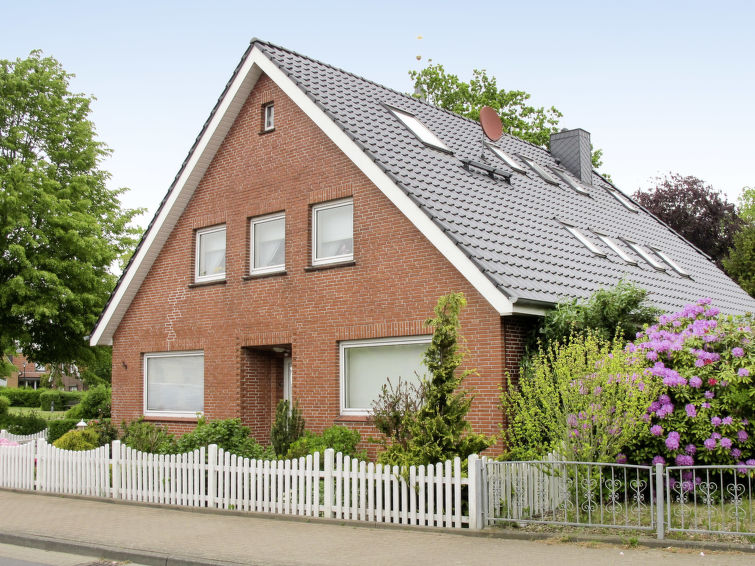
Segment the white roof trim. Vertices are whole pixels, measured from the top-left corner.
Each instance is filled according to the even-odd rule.
[[[191,154],[186,166],[128,269],[90,338],[90,345],[112,345],[112,336],[173,228],[186,206],[261,73],[265,73],[336,145],[387,197],[452,264],[491,305],[500,315],[517,314],[515,306],[406,194],[387,176],[343,130],[282,71],[255,46],[248,56],[219,105],[210,123]]]

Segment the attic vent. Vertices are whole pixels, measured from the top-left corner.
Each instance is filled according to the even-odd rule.
[[[558,180],[551,175],[548,171],[532,160],[520,154],[519,157],[535,172],[539,175],[542,179],[551,184],[558,185]]]
[[[394,108],[388,108],[420,141],[429,146],[449,152],[451,151],[437,136],[418,119],[413,115]]]
[[[576,182],[566,171],[552,166],[548,167],[552,171],[560,178],[569,186],[578,193],[589,196],[589,191],[585,188]]]
[[[675,262],[666,254],[660,250],[656,248],[652,248],[655,253],[666,263],[675,271],[681,276],[691,278],[690,274]]]
[[[666,271],[666,268],[662,265],[648,252],[644,248],[638,244],[629,240],[624,239],[625,243],[629,246],[636,252],[649,264],[654,268],[660,271]]]
[[[637,265],[637,261],[629,256],[619,245],[616,241],[605,235],[597,232],[595,232],[598,237],[615,253],[623,260],[628,264]]]
[[[512,169],[517,172],[522,173],[526,173],[526,170],[520,165],[510,156],[500,148],[491,144],[486,144],[488,148],[494,152],[502,161]]]
[[[568,231],[578,240],[590,251],[594,254],[603,257],[607,256],[604,252],[594,244],[578,229],[572,226],[562,222],[564,228]]]

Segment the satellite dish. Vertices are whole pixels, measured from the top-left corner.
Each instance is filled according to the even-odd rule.
[[[484,134],[492,141],[498,141],[502,136],[502,125],[500,117],[495,110],[488,106],[483,106],[480,110],[480,121]]]

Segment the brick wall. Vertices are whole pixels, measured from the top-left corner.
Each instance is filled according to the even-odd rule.
[[[365,437],[375,433],[363,419],[340,416],[339,340],[428,334],[422,322],[429,317],[439,295],[462,290],[469,301],[461,319],[470,354],[469,365],[479,372],[466,382],[476,393],[471,416],[476,429],[489,434],[498,433],[501,420],[498,399],[505,369],[514,367],[518,351],[516,323],[511,322],[512,337],[503,339],[509,327],[490,306],[402,214],[267,77],[261,77],[116,332],[113,343],[113,422],[136,419],[143,413],[143,353],[203,349],[205,356],[205,413],[209,420],[240,416],[262,439],[267,438],[274,403],[281,393],[275,374],[282,371],[270,352],[281,345],[291,352],[293,368],[293,396],[301,406],[308,428],[316,432],[337,422],[360,429]],[[311,205],[348,196],[354,199],[354,261],[353,265],[311,270]],[[282,211],[286,214],[286,273],[262,278],[247,278],[249,267],[249,222],[251,217]],[[222,223],[226,225],[226,281],[210,285],[193,287],[194,234],[197,229]],[[261,134],[261,104],[275,101],[275,132]],[[166,422],[177,433],[193,427],[191,419]]]

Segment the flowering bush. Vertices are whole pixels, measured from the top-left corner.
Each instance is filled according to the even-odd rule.
[[[680,312],[659,317],[658,323],[637,334],[637,340],[627,345],[627,352],[635,357],[634,364],[645,366],[644,373],[663,383],[663,390],[647,409],[644,419],[650,426],[643,429],[626,451],[629,460],[683,466],[697,464],[735,464],[755,466],[755,381],[755,347],[754,322],[752,316],[722,316],[717,309],[710,306],[711,299],[702,299],[693,305],[688,305]]]

